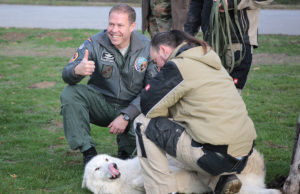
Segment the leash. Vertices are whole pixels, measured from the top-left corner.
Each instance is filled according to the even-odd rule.
[[[245,55],[245,49],[242,49],[245,45],[241,28],[239,22],[238,17],[237,0],[234,0],[234,11],[233,9],[234,17],[234,21],[231,20],[227,6],[226,0],[214,0],[211,10],[209,26],[207,31],[204,35],[204,40],[210,44],[215,51],[219,56],[221,60],[224,67],[230,72],[237,66],[241,63]],[[236,50],[233,48],[232,37],[235,37],[238,41],[237,43],[242,45],[240,49],[240,56],[236,59],[234,54]],[[231,62],[227,57],[228,51],[231,56]],[[220,6],[221,4],[224,10],[220,11]],[[234,23],[237,29],[237,33],[234,27]]]
[[[137,152],[137,148],[135,148],[132,153],[131,152],[130,158],[134,158],[136,156]]]

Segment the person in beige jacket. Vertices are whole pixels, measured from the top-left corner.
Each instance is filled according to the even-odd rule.
[[[141,108],[142,114],[135,119],[137,140],[137,148],[143,171],[146,193],[165,194],[177,191],[176,182],[169,171],[166,153],[174,157],[190,168],[208,177],[207,184],[215,193],[237,193],[240,189],[242,184],[235,175],[243,170],[252,151],[256,133],[253,122],[249,117],[244,102],[235,87],[232,79],[222,65],[219,57],[206,43],[193,37],[182,31],[174,30],[166,32],[161,32],[155,35],[151,42],[150,55],[153,61],[158,66],[159,72],[146,86],[141,93]]]

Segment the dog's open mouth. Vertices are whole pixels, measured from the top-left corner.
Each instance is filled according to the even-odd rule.
[[[110,165],[109,163],[108,169],[111,175],[111,178],[109,179],[115,179],[120,177],[121,173],[120,173],[118,168],[116,164],[117,163],[111,163]]]

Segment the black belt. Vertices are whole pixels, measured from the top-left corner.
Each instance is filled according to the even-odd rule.
[[[110,103],[114,103],[120,105],[128,106],[129,105],[131,101],[122,100],[114,98],[109,96],[103,95],[106,101]]]

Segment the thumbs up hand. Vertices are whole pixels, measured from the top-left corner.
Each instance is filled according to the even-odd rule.
[[[74,70],[76,75],[78,75],[87,76],[92,75],[95,70],[95,62],[93,61],[89,61],[88,59],[89,53],[87,49],[86,48],[84,58],[82,60],[75,68]]]

